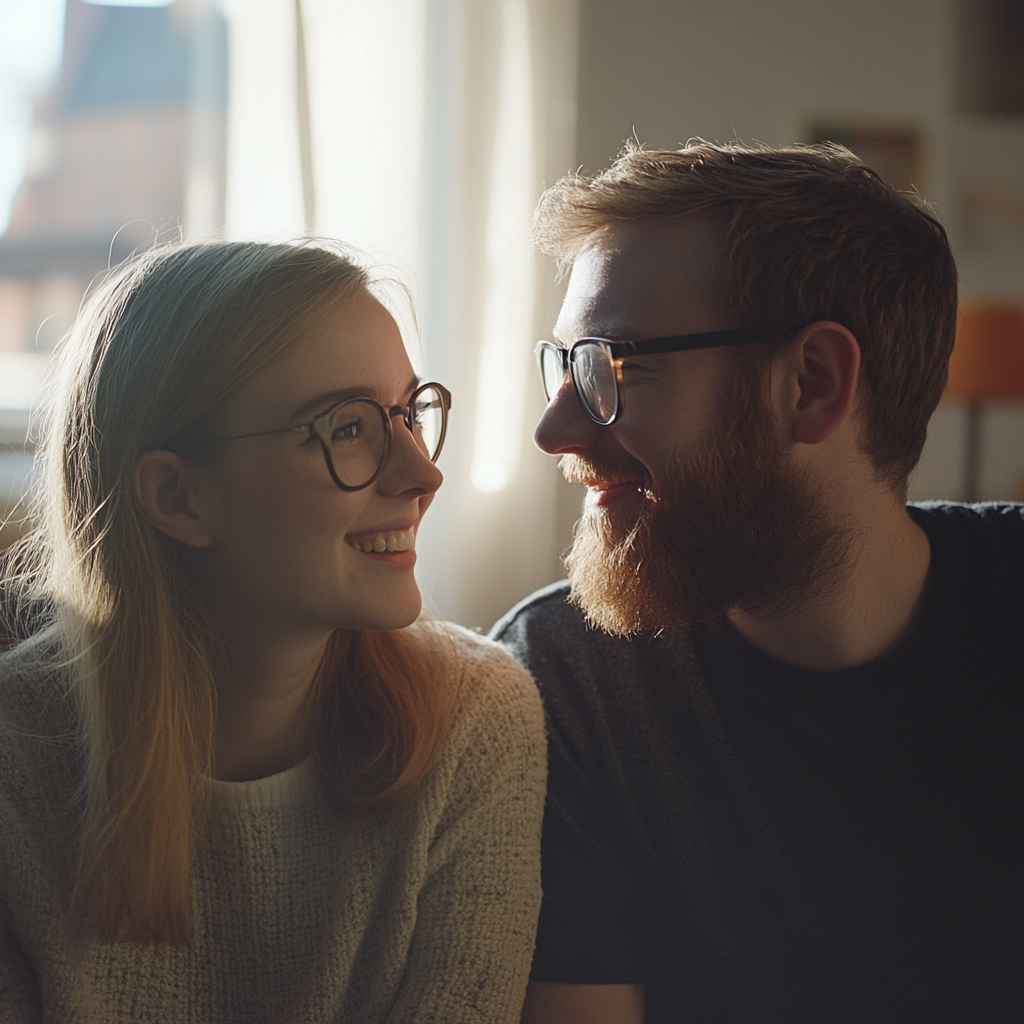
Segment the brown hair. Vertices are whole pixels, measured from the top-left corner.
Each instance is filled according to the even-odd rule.
[[[81,723],[81,746],[86,766],[80,852],[71,908],[100,938],[185,943],[191,934],[188,886],[192,856],[207,810],[216,705],[210,655],[214,638],[176,546],[148,524],[135,501],[130,477],[139,454],[154,447],[184,447],[234,390],[280,355],[324,309],[374,285],[369,274],[343,246],[320,241],[298,245],[215,243],[169,247],[140,256],[115,272],[93,295],[63,346],[42,448],[44,473],[37,527],[13,554],[31,582],[30,595],[49,610],[19,655],[47,670],[69,665]],[[440,627],[374,633],[339,629],[328,646],[306,705],[306,748],[339,806],[390,810],[408,797],[434,761],[454,715],[458,675],[454,648]]]
[[[842,323],[854,333],[862,349],[861,403],[865,413],[863,445],[880,476],[901,489],[921,454],[928,422],[944,390],[955,333],[957,302],[957,273],[945,231],[918,196],[889,188],[849,150],[834,144],[780,148],[734,143],[722,145],[695,140],[679,151],[654,151],[629,143],[611,166],[593,178],[580,175],[566,176],[541,196],[532,235],[538,249],[558,259],[563,271],[602,229],[621,221],[709,213],[721,224],[722,236],[720,303],[739,326],[777,326],[793,331],[822,318]]]

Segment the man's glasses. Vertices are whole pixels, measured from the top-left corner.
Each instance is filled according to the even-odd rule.
[[[632,342],[615,341],[599,338],[582,338],[569,348],[561,347],[549,341],[538,341],[535,351],[547,400],[551,401],[564,382],[567,373],[571,375],[577,397],[589,417],[598,425],[609,425],[617,419],[622,410],[623,399],[622,382],[622,362],[628,357],[680,351],[729,346],[761,341],[779,332],[768,328],[746,328],[740,329],[680,335]]]
[[[371,485],[382,473],[391,452],[393,436],[392,417],[401,416],[405,424],[431,462],[436,462],[445,439],[451,395],[443,385],[431,382],[423,384],[412,393],[408,404],[387,409],[368,398],[349,399],[334,406],[307,423],[290,427],[217,439],[225,441],[307,430],[310,438],[319,441],[328,471],[336,485],[344,491],[357,491]]]

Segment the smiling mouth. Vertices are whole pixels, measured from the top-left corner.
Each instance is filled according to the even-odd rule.
[[[348,539],[349,546],[362,553],[374,553],[379,554],[401,552],[409,550],[414,546],[415,538],[415,529],[411,528],[407,530],[372,532],[360,535],[358,539]]]
[[[585,508],[592,508],[606,505],[627,494],[639,492],[643,486],[640,480],[629,480],[621,482],[599,481],[587,481],[588,490],[585,501]]]

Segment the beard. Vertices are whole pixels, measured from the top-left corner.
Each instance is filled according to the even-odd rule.
[[[640,512],[631,526],[616,522],[614,512],[599,506],[589,510],[577,525],[565,563],[572,585],[570,601],[581,609],[590,624],[613,635],[629,636],[673,626],[692,627],[713,623],[733,607],[749,612],[781,611],[818,592],[843,573],[851,532],[833,520],[821,490],[806,472],[794,466],[776,434],[764,390],[764,374],[752,366],[739,377],[726,400],[715,438],[667,469],[665,484],[656,490],[647,469],[630,457],[614,461],[592,461],[568,454],[560,464],[569,481],[641,479]]]

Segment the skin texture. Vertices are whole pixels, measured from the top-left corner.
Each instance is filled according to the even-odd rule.
[[[904,495],[881,480],[859,443],[863,428],[857,399],[861,348],[845,326],[820,320],[806,326],[773,356],[765,399],[781,457],[814,489],[822,513],[845,534],[842,563],[804,594],[751,610],[730,606],[725,613],[742,635],[772,656],[796,666],[824,672],[848,668],[879,657],[897,644],[911,623],[922,592],[930,558],[928,539],[905,512]],[[589,485],[587,508],[605,516],[610,544],[618,543],[636,524],[642,505],[641,487],[670,492],[674,467],[689,465],[726,419],[723,403],[745,352],[741,348],[700,350],[631,358],[624,362],[624,406],[619,420],[605,428],[592,423],[580,406],[570,381],[563,383],[536,428],[535,441],[543,451],[563,456],[566,475]],[[714,288],[719,240],[715,223],[699,217],[634,221],[603,231],[575,261],[555,334],[565,346],[586,335],[632,340],[736,327],[719,309]],[[613,1024],[638,1021],[636,986],[582,986],[532,983],[523,1019],[531,1024],[560,1024],[572,1020],[600,1020]]]
[[[219,701],[214,774],[225,781],[245,781],[285,770],[299,759],[299,712],[330,634],[337,628],[396,629],[412,623],[420,611],[421,599],[413,573],[415,550],[378,555],[355,550],[349,542],[417,527],[443,478],[397,415],[392,421],[394,440],[388,465],[371,487],[344,493],[330,479],[319,444],[302,431],[223,442],[203,462],[187,462],[172,452],[150,450],[138,459],[134,479],[136,498],[151,524],[184,547],[203,603],[223,646],[224,658],[214,669]],[[375,299],[363,293],[330,310],[308,334],[232,396],[222,411],[218,433],[224,437],[302,424],[333,404],[332,391],[364,385],[384,408],[405,404],[416,382],[395,321]]]

